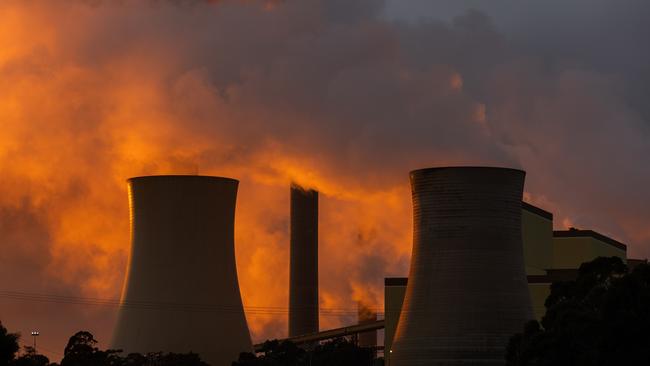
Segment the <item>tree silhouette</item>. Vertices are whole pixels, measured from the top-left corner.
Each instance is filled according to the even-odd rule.
[[[372,351],[368,349],[359,347],[355,344],[343,338],[338,338],[331,341],[321,344],[316,345],[307,350],[297,346],[293,343],[289,341],[280,342],[276,340],[265,342],[261,352],[264,354],[258,357],[250,353],[242,353],[237,361],[232,364],[234,366],[328,366],[332,365],[341,366],[370,366],[374,364],[374,355]]]
[[[551,293],[545,304],[547,311],[541,322],[533,321],[526,324],[523,333],[513,336],[509,345],[506,358],[508,366],[584,365],[595,366],[624,365],[650,365],[650,264],[640,264],[630,273],[622,260],[616,256],[609,258],[598,258],[581,266],[576,280],[551,284]]]
[[[19,349],[18,341],[20,335],[12,333],[8,333],[8,331],[2,324],[0,321],[0,365],[8,365],[12,361],[13,361]]]
[[[143,355],[138,353],[131,353],[124,357],[120,356],[121,350],[100,350],[97,346],[97,341],[91,333],[86,331],[80,331],[73,335],[69,340],[64,350],[64,357],[61,362],[61,366],[148,366],[152,365],[161,366],[210,366],[203,362],[198,354],[190,353],[166,353],[160,352]],[[29,346],[24,347],[24,352],[20,357],[16,358],[19,347],[18,342],[20,335],[10,333],[0,324],[0,366],[59,366],[50,363],[46,356],[37,354],[34,348]]]
[[[113,350],[101,351],[96,346],[97,342],[91,333],[86,331],[80,331],[70,338],[64,350],[64,357],[61,362],[61,366],[117,366],[123,364],[123,359],[118,356],[119,351]]]
[[[294,366],[303,365],[302,361],[307,357],[305,350],[297,346],[293,342],[287,341],[280,342],[277,340],[267,340],[262,347],[263,356],[257,357],[251,353],[242,353],[237,361],[232,364],[234,366],[287,366],[289,365]]]
[[[210,366],[202,361],[199,355],[192,353],[181,354],[175,353],[164,353],[160,352],[143,355],[138,353],[132,353],[124,357],[120,357],[121,350],[110,350],[102,351],[96,347],[97,342],[91,333],[82,330],[71,337],[65,349],[61,366],[146,366],[150,365],[163,366]]]
[[[46,366],[51,365],[48,358],[43,355],[37,354],[35,348],[31,346],[24,346],[24,353],[19,357],[14,360],[11,364],[11,366]]]
[[[154,364],[152,365],[171,366],[209,366],[201,360],[198,354],[192,353],[179,354],[177,353],[161,353],[157,353],[149,354],[145,357],[149,360],[146,365]]]
[[[327,366],[331,365],[344,366],[372,366],[374,363],[374,352],[367,348],[358,347],[355,343],[348,341],[344,338],[338,338],[316,347],[313,352],[313,356],[309,365],[314,366]]]

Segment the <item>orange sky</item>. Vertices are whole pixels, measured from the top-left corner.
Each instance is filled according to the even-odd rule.
[[[527,101],[509,97],[496,108],[466,92],[463,71],[448,62],[421,68],[413,66],[404,54],[396,30],[370,13],[341,25],[326,17],[320,1],[263,7],[254,2],[227,2],[214,5],[141,1],[125,4],[4,0],[0,7],[0,214],[3,250],[0,289],[119,299],[129,245],[126,178],[150,174],[200,174],[232,177],[241,180],[236,219],[236,250],[242,294],[246,306],[286,307],[288,275],[288,197],[290,181],[321,190],[320,243],[321,307],[353,310],[358,299],[381,305],[383,276],[407,274],[410,251],[411,217],[408,171],[417,167],[452,164],[491,164],[521,167],[529,171],[528,199],[556,212],[556,226],[606,223],[604,219],[584,217],[590,207],[581,197],[567,203],[560,187],[572,184],[570,176],[550,166],[567,156],[562,140],[547,143],[545,156],[536,156],[533,127],[508,124],[529,101],[567,119],[573,118],[556,98],[535,97]],[[31,327],[42,327],[44,347],[61,350],[72,326],[91,328],[107,342],[114,309],[76,308],[72,310],[41,304],[18,305],[8,299],[0,299],[0,320],[26,335]],[[611,226],[597,227],[648,243],[650,232],[636,206],[620,207],[607,203],[617,219]],[[248,314],[254,340],[284,336],[287,316]],[[37,313],[72,315],[71,325],[24,321]],[[569,73],[555,83],[568,91],[590,84]],[[516,69],[498,80],[503,92],[517,89]],[[321,328],[335,327],[355,317],[322,316]],[[599,101],[586,96],[585,104]],[[521,146],[507,141],[520,138]]]
[[[78,60],[100,56],[77,54],[92,41],[84,31],[107,31],[94,25],[95,18],[123,17],[125,9],[108,8],[104,13],[83,4],[64,6],[12,2],[0,11],[0,72],[3,76],[0,87],[0,165],[3,171],[1,205],[6,211],[32,211],[49,238],[42,249],[48,252],[40,270],[45,280],[38,278],[41,293],[52,293],[47,282],[59,282],[72,288],[75,295],[113,299],[119,297],[129,245],[126,178],[150,174],[199,174],[227,176],[241,180],[237,212],[236,239],[239,274],[245,306],[286,307],[288,275],[288,189],[291,180],[322,190],[321,221],[322,304],[326,308],[354,310],[356,298],[376,302],[381,298],[380,277],[367,287],[368,274],[358,260],[365,256],[395,258],[382,269],[397,274],[405,274],[405,259],[409,255],[410,212],[406,170],[399,184],[380,185],[368,191],[362,182],[343,180],[326,170],[327,159],[293,152],[274,135],[263,141],[238,141],[217,129],[206,134],[200,123],[219,123],[219,119],[236,119],[238,124],[259,116],[253,111],[228,108],[204,79],[205,69],[190,70],[168,81],[177,61],[165,44],[147,44],[148,49],[136,49],[135,45],[100,60]],[[282,315],[248,314],[254,338],[283,336],[286,320]],[[322,327],[331,327],[341,323],[341,317],[323,316]],[[238,89],[233,86],[232,99],[237,99]],[[2,319],[7,324],[17,324],[13,319]],[[326,268],[348,268],[330,272]],[[3,282],[3,289],[14,287]]]

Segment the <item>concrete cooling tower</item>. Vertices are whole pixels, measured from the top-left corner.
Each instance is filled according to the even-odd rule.
[[[292,185],[291,190],[290,215],[290,278],[289,301],[289,337],[319,332],[318,253],[318,192],[313,190],[306,190],[296,185]]]
[[[150,176],[129,179],[129,190],[132,244],[128,270],[112,346],[127,353],[170,352],[181,353],[194,352],[212,366],[230,366],[238,357],[240,352],[252,352],[252,345],[239,291],[234,248],[234,219],[238,181],[232,179],[200,176]]]
[[[533,318],[525,274],[521,230],[521,206],[525,172],[515,169],[471,167],[418,169],[410,174],[414,214],[413,245],[409,279],[403,306],[390,356],[391,366],[456,365],[504,365],[505,350],[510,337],[523,329],[525,322]]]

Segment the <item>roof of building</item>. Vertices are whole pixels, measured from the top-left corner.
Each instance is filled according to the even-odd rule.
[[[530,212],[547,219],[552,220],[553,220],[553,214],[538,207],[523,201],[522,202],[522,209],[523,209]]]
[[[387,277],[389,278],[385,278],[385,286],[407,286],[408,281],[408,277]]]
[[[558,230],[553,232],[553,238],[588,237],[595,239],[613,246],[619,249],[626,251],[628,246],[618,241],[606,236],[592,230],[580,230],[572,228],[568,230]]]

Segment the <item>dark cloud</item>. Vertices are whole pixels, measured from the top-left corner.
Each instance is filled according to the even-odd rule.
[[[506,0],[486,1],[464,1],[408,2],[389,2],[388,16],[411,20],[400,27],[405,31],[405,42],[422,63],[452,63],[464,77],[466,92],[485,103],[495,140],[511,148],[528,172],[528,189],[559,214],[558,226],[569,224],[601,230],[630,243],[630,255],[646,257],[649,252],[648,231],[639,223],[649,218],[644,206],[649,200],[642,187],[650,182],[650,174],[642,168],[644,156],[648,153],[650,132],[650,110],[646,101],[649,94],[650,48],[646,45],[645,34],[649,33],[650,5],[643,1],[553,1],[530,3]],[[452,34],[443,33],[449,21],[457,31]],[[450,49],[439,50],[440,45],[456,45]],[[427,40],[435,40],[432,46],[426,46]]]

